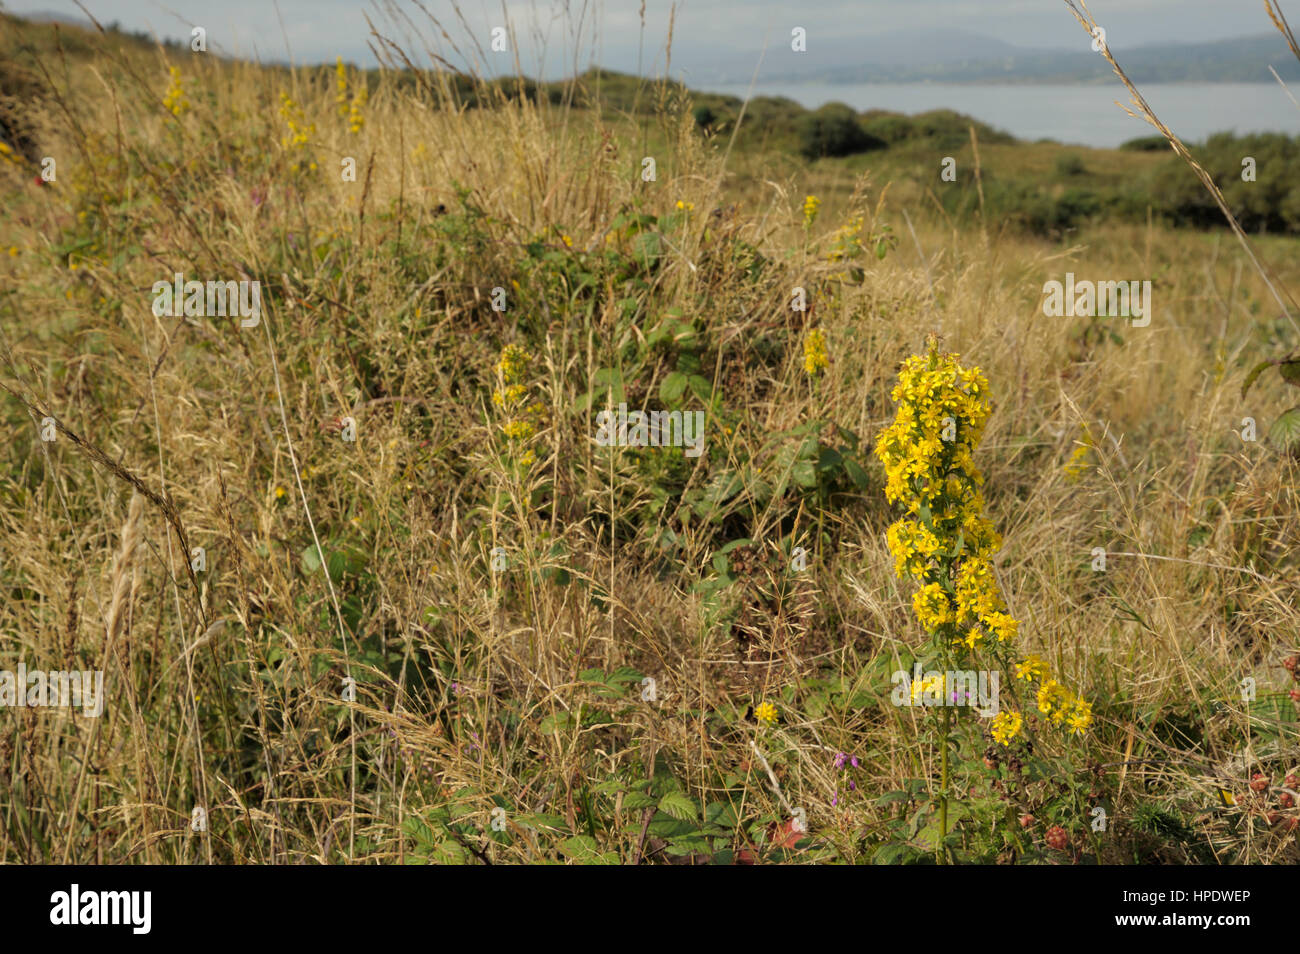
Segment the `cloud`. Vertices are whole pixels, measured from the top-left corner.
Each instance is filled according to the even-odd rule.
[[[1017,45],[1040,48],[1069,48],[1087,40],[1062,3],[1039,0],[819,0],[815,3],[791,3],[787,0],[682,0],[676,6],[673,27],[674,64],[688,70],[705,66],[717,53],[744,54],[787,44],[792,26],[807,29],[811,54],[820,38],[862,39],[864,60],[870,57],[872,36],[899,30],[963,29]],[[124,29],[153,31],[162,36],[187,40],[191,23],[206,27],[213,48],[232,54],[285,59],[285,37],[296,62],[329,62],[336,56],[373,66],[366,12],[382,32],[393,31],[393,40],[419,49],[420,43],[400,18],[395,22],[374,3],[357,0],[278,0],[278,5],[257,0],[86,0],[87,8],[104,24],[118,20]],[[474,63],[475,40],[486,50],[492,26],[510,25],[520,46],[520,58],[527,69],[545,60],[549,72],[571,68],[576,44],[580,69],[592,61],[627,72],[635,69],[639,51],[645,64],[662,63],[673,5],[665,0],[646,0],[642,33],[641,0],[509,0],[503,5],[492,0],[461,2],[462,18],[452,0],[425,0],[424,5]],[[1262,10],[1242,9],[1240,0],[1093,0],[1089,5],[1115,50],[1157,42],[1190,42],[1272,30]],[[435,49],[464,64],[416,5],[406,0],[395,1]],[[83,16],[72,0],[29,0],[10,4],[11,12],[55,12],[73,19]],[[512,68],[514,56],[510,56],[495,73]]]

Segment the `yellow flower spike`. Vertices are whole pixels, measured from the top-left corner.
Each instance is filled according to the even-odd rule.
[[[1090,445],[1081,443],[1074,448],[1069,459],[1063,467],[1064,472],[1069,480],[1077,480],[1087,471],[1088,467],[1086,459],[1090,450]]]
[[[961,366],[958,355],[941,353],[932,337],[925,354],[911,356],[902,363],[891,395],[897,406],[894,421],[877,436],[874,449],[885,470],[885,497],[906,514],[887,529],[886,540],[898,578],[911,577],[919,584],[912,601],[918,622],[932,636],[933,646],[949,658],[988,647],[1015,643],[1019,625],[1004,601],[991,558],[1003,541],[984,513],[983,477],[973,458],[991,413],[988,380],[979,368]],[[1080,736],[1092,725],[1091,706],[1049,675],[1047,664],[1034,655],[1016,665],[1016,678],[1039,683],[1036,694],[1037,709],[1052,724]],[[1020,714],[1009,714],[996,724],[995,738],[1005,746],[1021,731]]]
[[[954,621],[955,617],[948,595],[939,583],[935,582],[926,585],[915,593],[913,599],[913,607],[923,627],[932,632],[942,626]]]
[[[507,384],[517,383],[527,371],[528,366],[532,359],[527,350],[517,345],[510,344],[504,348],[497,366],[498,372]]]
[[[169,66],[170,84],[163,100],[163,105],[175,116],[179,117],[190,108],[190,104],[185,95],[181,79],[181,72],[179,67]]]
[[[536,433],[534,425],[528,421],[519,420],[517,421],[511,421],[502,426],[502,431],[509,439],[522,441],[531,438]]]
[[[349,111],[347,99],[348,83],[346,70],[340,56],[336,60],[336,69],[337,85],[336,102],[339,116],[347,116]]]
[[[814,376],[818,373],[829,368],[829,358],[827,352],[825,334],[821,328],[814,328],[808,334],[803,344],[804,356],[804,368],[807,373]]]
[[[821,200],[813,195],[807,195],[803,205],[804,225],[805,229],[811,228],[816,219],[819,208],[821,204]]]

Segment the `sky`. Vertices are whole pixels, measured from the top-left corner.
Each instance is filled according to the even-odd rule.
[[[707,73],[720,62],[756,62],[763,47],[788,49],[793,26],[806,29],[809,54],[820,40],[862,43],[863,59],[870,59],[871,37],[902,30],[961,29],[1032,49],[1076,48],[1088,39],[1061,0],[679,0],[675,7],[669,0],[644,0],[644,35],[641,26],[641,0],[462,0],[460,17],[452,0],[422,0],[421,5],[443,25],[451,44],[412,0],[84,0],[85,7],[105,25],[117,20],[123,29],[188,40],[191,25],[206,28],[210,49],[226,54],[303,64],[334,61],[336,55],[361,66],[375,66],[366,14],[381,31],[407,49],[422,49],[410,24],[416,25],[430,48],[461,68],[470,64],[485,73],[515,72],[512,55],[490,52],[492,27],[508,26],[515,34],[523,73],[555,78],[595,64],[619,71],[661,75],[665,67],[664,50],[672,18],[673,48],[669,73],[680,80]],[[1153,43],[1194,42],[1272,32],[1263,5],[1252,0],[1091,0],[1088,7],[1107,31],[1110,48],[1117,50]],[[6,0],[0,7],[17,14],[48,13],[77,18],[84,16],[72,0]],[[430,66],[427,54],[413,61]]]

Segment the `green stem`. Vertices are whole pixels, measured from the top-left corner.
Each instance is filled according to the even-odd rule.
[[[938,848],[941,860],[944,856],[944,843],[948,830],[948,796],[949,774],[949,749],[950,711],[945,704],[943,711],[943,726],[941,740],[941,778],[940,801],[940,840]]]

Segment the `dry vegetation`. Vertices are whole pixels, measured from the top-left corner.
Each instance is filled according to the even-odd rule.
[[[1242,400],[1246,370],[1297,348],[1297,335],[1230,234],[1111,225],[1052,243],[981,222],[957,226],[926,200],[820,162],[775,180],[697,130],[687,101],[667,96],[645,122],[518,99],[463,111],[434,73],[416,85],[382,72],[355,111],[339,105],[333,68],[283,70],[78,35],[78,52],[61,49],[51,29],[4,21],[8,93],[19,101],[33,149],[0,165],[5,210],[0,239],[0,668],[104,670],[109,694],[100,720],[57,708],[0,712],[0,858],[7,862],[864,862],[933,860],[937,752],[921,727],[936,715],[890,705],[891,679],[924,641],[883,539],[893,516],[871,446],[892,415],[896,368],[932,332],[988,375],[995,407],[979,455],[991,518],[1006,540],[995,561],[1026,652],[1040,653],[1093,703],[1095,723],[1083,739],[1032,733],[1033,751],[1000,749],[968,718],[954,769],[954,860],[993,862],[1295,862],[1295,812],[1278,786],[1300,767],[1288,658],[1300,649],[1297,466],[1263,437],[1286,404],[1282,378],[1268,375]],[[707,411],[705,454],[599,447],[595,413],[622,400],[630,406]],[[1151,326],[1042,315],[1041,287],[1071,270],[1080,278],[1154,281]],[[151,287],[178,272],[196,280],[260,280],[263,319],[154,316]],[[1300,284],[1294,238],[1253,242],[1284,287]],[[803,342],[823,328],[830,368],[807,373]],[[644,142],[655,142],[656,181],[641,179]],[[57,181],[38,184],[41,156],[57,158]],[[810,191],[824,200],[809,228],[801,206]],[[1107,806],[1108,831],[1089,830],[1093,805]],[[1044,843],[1049,825],[1069,833],[1064,851]],[[1259,421],[1260,441],[1242,441],[1243,417]],[[807,288],[811,310],[791,310],[794,287]],[[190,830],[194,806],[207,808],[207,832]],[[794,546],[807,548],[807,570],[790,571]],[[1247,783],[1259,771],[1274,787],[1256,796]],[[57,419],[57,440],[41,441],[43,418]],[[776,707],[775,725],[754,718],[761,702]],[[356,182],[342,181],[342,158],[356,158]],[[531,360],[497,365],[510,344]],[[177,66],[183,98],[166,99]]]

